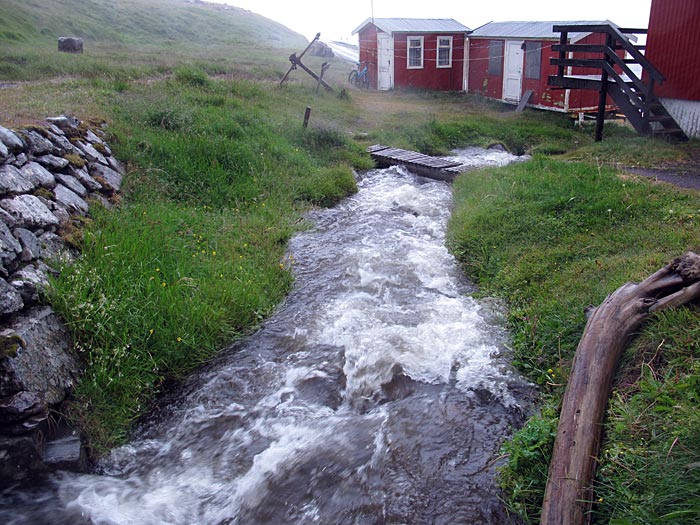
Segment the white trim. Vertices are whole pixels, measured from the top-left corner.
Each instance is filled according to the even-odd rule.
[[[462,91],[466,93],[469,89],[469,80],[470,40],[469,38],[465,37],[464,42],[463,72],[463,86]]]
[[[407,69],[424,69],[424,36],[411,36],[407,36],[406,45],[407,53],[406,51]],[[411,41],[420,40],[420,66],[410,66],[411,50]]]
[[[436,41],[437,45],[436,62],[436,68],[452,68],[453,58],[453,36],[445,36],[437,35],[437,39]],[[444,65],[440,65],[440,52],[441,48],[440,41],[443,40],[449,40],[449,54],[448,63]]]

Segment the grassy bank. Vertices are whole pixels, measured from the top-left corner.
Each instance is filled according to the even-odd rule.
[[[291,94],[247,81],[215,81],[198,69],[178,69],[172,79],[144,85],[101,86],[100,100],[110,117],[111,143],[116,155],[130,167],[122,204],[111,212],[96,209],[78,241],[82,254],[77,263],[65,268],[60,279],[53,284],[50,300],[68,321],[87,366],[84,380],[78,386],[71,416],[81,421],[98,451],[121,442],[129,431],[130,421],[139,416],[165,381],[180,378],[213,356],[221,346],[250,331],[275,308],[290,287],[292,261],[285,257],[287,239],[302,226],[301,215],[313,205],[330,205],[356,189],[351,167],[369,166],[359,147],[335,131],[319,128],[303,131],[298,120],[291,126],[275,109]]]
[[[615,169],[591,163],[563,162],[539,156],[525,164],[466,175],[455,183],[456,206],[450,226],[451,247],[485,295],[503,296],[510,305],[509,319],[515,362],[545,393],[544,408],[503,448],[509,460],[500,477],[512,508],[533,523],[538,517],[556,425],[557,405],[563,392],[574,351],[585,324],[584,307],[598,304],[624,282],[640,280],[687,250],[700,248],[700,197],[697,193],[620,175]],[[700,516],[698,503],[700,478],[698,441],[700,437],[697,412],[700,356],[697,332],[700,325],[700,310],[696,306],[656,316],[630,349],[620,372],[607,420],[606,437],[598,479],[594,523],[696,523]],[[656,144],[645,139],[646,148],[654,148]],[[615,154],[630,154],[623,149]]]

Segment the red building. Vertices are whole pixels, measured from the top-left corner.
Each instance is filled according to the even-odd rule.
[[[360,63],[368,66],[371,88],[382,90],[397,88],[415,88],[454,91],[461,91],[466,89],[465,45],[468,28],[452,19],[369,18],[352,32],[359,35]]]
[[[588,113],[598,109],[598,93],[589,90],[552,88],[548,84],[548,76],[557,74],[557,66],[550,65],[550,59],[558,57],[558,53],[552,50],[552,45],[559,43],[560,34],[552,32],[553,26],[559,24],[584,25],[608,24],[611,22],[542,22],[491,22],[473,31],[469,37],[468,92],[479,93],[487,97],[517,104],[523,96],[528,96],[528,106],[537,108],[576,113]],[[569,44],[605,44],[605,35],[586,33],[569,33]],[[568,74],[583,75],[595,73],[584,68],[575,68]],[[609,101],[611,110],[614,105]],[[578,58],[587,58],[582,55]]]
[[[663,83],[654,87],[654,91],[665,108],[689,137],[700,137],[700,2],[685,0],[652,0],[645,56],[660,72],[665,78]]]

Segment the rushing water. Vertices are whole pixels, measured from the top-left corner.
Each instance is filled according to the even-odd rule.
[[[506,336],[495,311],[470,298],[470,287],[443,243],[451,199],[450,186],[394,169],[370,171],[359,184],[360,192],[335,208],[312,214],[313,227],[291,240],[290,254],[295,259],[296,290],[258,333],[234,347],[186,385],[177,397],[162,407],[132,444],[115,450],[96,475],[59,474],[48,489],[4,496],[0,517],[2,523],[119,524],[407,524],[508,523],[492,481],[500,442],[523,417],[522,398],[528,387],[510,370],[504,350]]]

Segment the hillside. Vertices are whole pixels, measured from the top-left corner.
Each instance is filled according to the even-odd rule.
[[[305,43],[305,38],[280,24],[246,10],[229,6],[181,0],[121,0],[117,2],[105,0],[56,0],[48,3],[37,0],[4,0],[0,6],[0,40],[3,44],[46,41],[51,43],[60,36],[79,36],[89,42],[127,46],[156,45],[208,46],[215,45],[236,45],[244,43],[256,43],[268,47],[295,48]]]
[[[206,62],[210,73],[225,73],[237,70],[258,70],[273,67],[275,71],[284,69],[289,50],[303,49],[308,42],[305,38],[278,23],[244,9],[218,4],[180,0],[60,0],[45,2],[38,0],[4,0],[0,4],[0,80],[29,80],[66,75],[90,77],[119,74],[123,77],[132,78],[166,72],[186,60],[192,62]],[[84,38],[84,55],[68,55],[56,52],[57,38],[62,36],[75,36]],[[105,71],[105,63],[110,63],[109,71]]]

